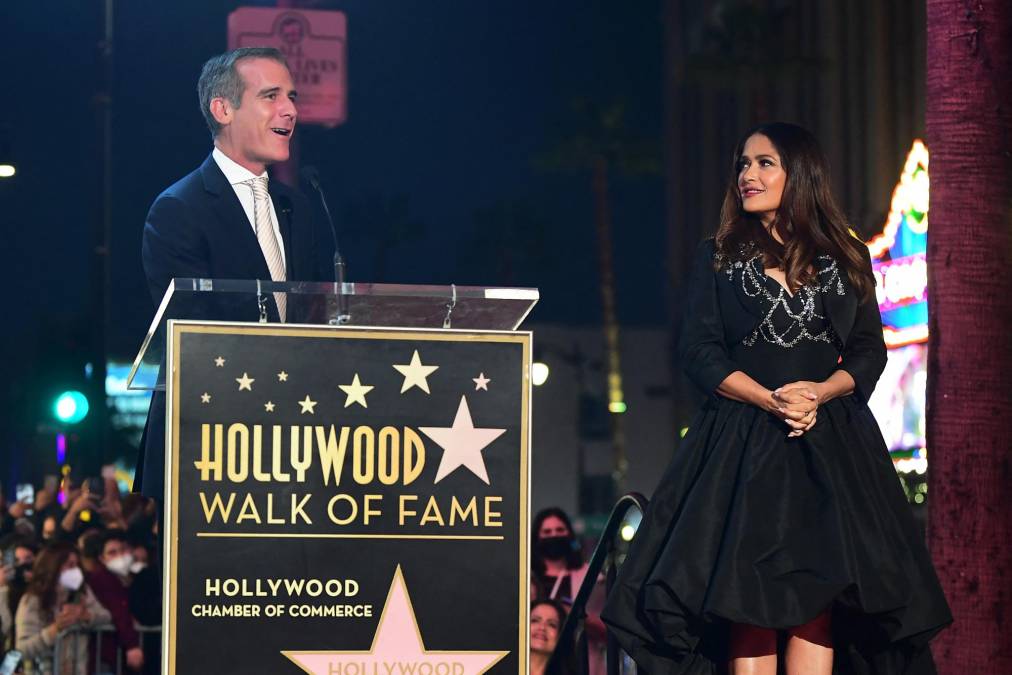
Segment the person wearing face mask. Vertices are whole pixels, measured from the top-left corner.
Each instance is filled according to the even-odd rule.
[[[110,612],[115,633],[102,641],[101,661],[111,668],[115,669],[118,648],[124,650],[126,666],[134,671],[143,668],[144,658],[139,635],[135,627],[135,619],[130,610],[129,601],[129,587],[132,581],[133,556],[124,531],[112,529],[98,534],[95,538],[96,563],[86,572],[86,579],[96,598]]]
[[[56,542],[43,548],[36,558],[28,587],[18,606],[15,618],[16,641],[15,648],[21,652],[26,660],[34,660],[39,673],[53,673],[53,651],[59,634],[73,628],[91,629],[109,622],[111,617],[108,611],[97,601],[85,582],[76,550],[70,543]],[[89,665],[89,640],[87,635],[76,633],[61,640],[61,664],[67,673],[87,672]]]
[[[589,567],[584,561],[568,515],[559,507],[549,507],[536,514],[532,524],[532,577],[536,591],[537,599],[547,599],[559,602],[568,612],[586,577]],[[604,600],[603,585],[597,582],[587,604],[587,615],[585,625],[590,651],[590,673],[605,673],[604,652],[606,636],[605,628],[599,617],[600,610]]]
[[[0,570],[0,633],[2,646],[4,651],[12,649],[14,644],[14,616],[17,606],[31,579],[31,570],[34,560],[36,549],[29,539],[15,538],[6,541],[3,547],[5,560],[9,559],[11,564]]]
[[[562,510],[556,507],[549,507],[536,514],[532,524],[532,573],[538,589],[537,596],[560,601],[567,607],[572,604],[586,573],[586,567],[574,536],[568,515]]]
[[[131,538],[133,561],[130,569],[132,580],[128,589],[130,613],[141,626],[159,626],[162,621],[162,596],[161,575],[157,565],[156,545],[149,534],[134,540],[135,533]],[[160,674],[161,635],[157,632],[142,632],[141,637],[141,644],[144,655],[144,665],[142,673],[154,675]]]

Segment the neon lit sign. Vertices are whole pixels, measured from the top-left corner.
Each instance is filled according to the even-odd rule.
[[[927,341],[927,276],[926,253],[929,194],[928,151],[921,140],[915,140],[906,160],[900,179],[893,192],[890,211],[882,232],[871,239],[868,244],[877,285],[876,289],[879,308],[882,315],[884,335],[887,347],[892,348]]]
[[[924,473],[927,464],[925,448],[925,398],[928,327],[926,253],[929,198],[928,152],[922,141],[914,141],[893,194],[889,214],[881,232],[868,242],[876,284],[876,295],[882,319],[885,343],[889,349],[886,367],[869,402],[890,451],[897,452],[895,463],[898,472]]]

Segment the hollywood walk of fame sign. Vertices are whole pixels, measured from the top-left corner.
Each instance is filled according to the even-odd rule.
[[[310,673],[352,675],[395,672],[459,675],[526,672],[528,568],[529,333],[341,328],[254,324],[173,322],[170,329],[169,370],[172,374],[167,445],[167,578],[163,673]]]

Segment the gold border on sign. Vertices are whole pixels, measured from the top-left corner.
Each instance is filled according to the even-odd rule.
[[[183,333],[203,334],[343,338],[464,342],[491,342],[520,344],[522,349],[520,444],[518,553],[519,557],[519,613],[518,666],[520,675],[527,675],[529,671],[529,628],[530,582],[529,541],[530,422],[532,333],[528,331],[512,331],[324,326],[170,320],[167,325],[169,335],[166,364],[170,372],[171,396],[166,395],[166,422],[165,463],[166,483],[170,488],[166,493],[164,513],[168,515],[169,527],[165,528],[164,545],[169,567],[163,598],[163,673],[176,675],[176,623],[178,615],[178,510],[174,507],[178,500],[179,476],[179,383],[180,369],[177,363]],[[214,536],[218,533],[203,533],[203,536]]]
[[[521,406],[521,440],[520,501],[522,514],[520,520],[520,583],[519,596],[521,603],[519,622],[520,632],[519,670],[525,675],[529,672],[530,656],[529,644],[530,634],[530,563],[528,543],[530,539],[529,524],[530,495],[528,489],[530,482],[530,464],[529,460],[531,425],[531,414],[530,403],[532,382],[531,378],[532,342],[532,333],[528,331],[524,333],[522,361],[521,386],[522,397]]]
[[[166,364],[171,378],[171,398],[166,391],[166,424],[164,450],[169,455],[165,457],[165,485],[171,489],[162,492],[165,496],[163,516],[168,515],[169,527],[160,524],[164,529],[163,550],[169,563],[169,574],[163,592],[163,625],[170,628],[162,634],[163,651],[162,664],[163,672],[175,674],[176,670],[176,633],[175,628],[177,617],[177,572],[178,548],[174,543],[178,535],[178,510],[174,507],[178,502],[178,453],[179,423],[177,411],[179,406],[179,369],[175,362],[180,350],[181,331],[177,329],[176,320],[168,320],[167,327],[170,337],[167,346]]]

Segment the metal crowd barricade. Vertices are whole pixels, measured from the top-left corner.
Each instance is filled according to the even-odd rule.
[[[605,569],[606,589],[609,595],[616,579],[618,563],[616,559],[616,537],[628,511],[633,508],[645,513],[649,501],[643,495],[632,492],[621,496],[614,506],[588,564],[588,569],[563,626],[558,641],[560,645],[574,645],[576,652],[576,670],[579,675],[586,675],[590,671],[588,639],[585,630],[586,606],[600,573]],[[623,654],[612,632],[608,630],[607,639],[606,664],[608,675],[617,675],[622,672]],[[569,655],[558,651],[551,656],[553,661],[565,663]],[[550,663],[549,669],[555,664]]]
[[[121,675],[127,672],[125,666],[124,652],[121,646],[116,647],[115,664],[106,664],[102,662],[102,646],[103,634],[115,634],[115,629],[110,623],[96,627],[88,628],[74,627],[59,633],[54,644],[53,653],[53,675]],[[94,636],[93,653],[94,669],[89,669],[86,664],[82,669],[76,661],[78,640],[90,641]],[[135,625],[136,630],[141,634],[141,646],[143,647],[145,634],[161,634],[161,626],[147,626]],[[65,672],[64,653],[64,647],[69,641],[72,645],[71,656],[74,660],[73,669]],[[149,654],[145,653],[146,659]]]

